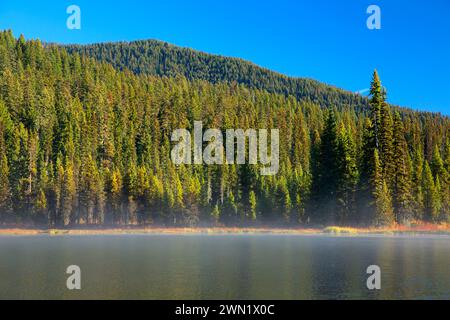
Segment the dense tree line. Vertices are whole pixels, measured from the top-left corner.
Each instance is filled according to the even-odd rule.
[[[205,224],[243,225],[280,223],[294,225],[301,223],[378,225],[421,220],[435,222],[448,221],[450,214],[450,118],[436,114],[393,110],[386,102],[386,94],[375,71],[367,111],[363,112],[343,101],[335,101],[335,106],[326,108],[310,100],[253,88],[243,84],[190,79],[182,75],[166,77],[117,70],[110,64],[55,46],[44,46],[37,40],[15,39],[10,31],[0,32],[0,222],[5,223],[33,223],[54,226],[124,224],[198,225]],[[174,143],[169,140],[174,129],[183,128],[192,129],[195,120],[202,120],[205,128],[276,128],[280,130],[280,171],[274,176],[260,176],[258,165],[174,165],[169,156]]]

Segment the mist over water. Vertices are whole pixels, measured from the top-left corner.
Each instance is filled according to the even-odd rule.
[[[326,236],[272,235],[132,235],[90,236],[47,236],[0,236],[0,299],[45,299],[215,299],[360,299],[450,299],[450,236],[345,237]],[[82,289],[70,291],[66,287],[66,267],[74,264],[81,267]],[[366,286],[366,268],[373,263],[381,267],[381,290],[369,291]]]

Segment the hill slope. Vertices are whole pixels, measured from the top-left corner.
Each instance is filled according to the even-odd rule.
[[[337,106],[349,106],[359,108],[367,107],[367,101],[365,97],[324,84],[314,80],[303,78],[292,78],[260,67],[252,63],[240,59],[208,54],[187,48],[178,47],[164,42],[153,40],[144,40],[129,42],[103,43],[88,45],[73,45],[65,46],[70,53],[77,52],[111,64],[115,67],[122,70],[126,68],[138,74],[146,74],[171,77],[182,75],[190,80],[199,79],[208,81],[212,83],[226,82],[243,84],[250,88],[266,90],[271,93],[277,93],[287,95],[292,95],[299,99],[314,102],[324,107]]]

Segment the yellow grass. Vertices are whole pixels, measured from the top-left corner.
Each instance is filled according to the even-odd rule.
[[[323,233],[340,234],[357,234],[358,232],[358,230],[354,228],[347,227],[329,226],[331,227],[327,227],[322,230]]]
[[[32,235],[45,234],[53,236],[70,235],[97,235],[120,234],[290,234],[307,235],[318,234],[341,235],[357,235],[380,234],[388,235],[391,234],[445,234],[450,235],[450,224],[440,224],[412,223],[410,226],[398,225],[376,228],[363,228],[336,226],[330,226],[323,228],[304,228],[306,227],[290,228],[262,227],[190,227],[183,228],[167,227],[139,227],[133,226],[117,228],[90,228],[58,229],[54,228],[50,229],[24,228],[19,227],[11,228],[0,228],[0,235]]]

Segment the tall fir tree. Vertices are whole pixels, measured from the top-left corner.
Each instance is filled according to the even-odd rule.
[[[393,180],[395,167],[394,160],[394,150],[393,143],[394,139],[393,132],[393,122],[391,113],[389,105],[384,101],[381,106],[381,110],[380,115],[381,115],[379,131],[379,146],[380,160],[382,165],[383,171],[383,177],[387,184],[389,189],[391,189],[393,185]]]
[[[334,110],[329,110],[326,115],[325,120],[325,126],[322,134],[320,138],[320,144],[318,158],[318,166],[314,173],[313,179],[312,192],[314,196],[313,201],[315,201],[314,208],[315,221],[332,223],[337,220],[336,214],[337,208],[337,192],[339,180],[338,144],[337,129],[337,122]]]
[[[4,221],[8,221],[11,213],[12,206],[11,199],[11,194],[9,184],[9,169],[6,154],[0,152],[0,219]],[[2,149],[0,145],[0,151]]]
[[[371,83],[370,90],[370,96],[371,96],[369,101],[370,109],[371,120],[373,125],[373,132],[375,148],[380,148],[380,129],[382,124],[381,115],[382,108],[385,101],[385,93],[380,80],[377,70],[374,70]]]
[[[412,192],[413,190],[414,214],[415,218],[419,220],[423,219],[424,213],[424,198],[423,179],[424,159],[422,153],[422,148],[420,145],[416,147],[414,154],[413,164],[412,181],[413,185]]]
[[[61,206],[60,204],[62,222],[63,226],[67,226],[74,222],[76,210],[75,203],[76,205],[76,188],[73,163],[70,159],[66,158],[65,162],[65,166],[63,170],[63,177],[61,189]]]
[[[407,144],[404,133],[404,127],[398,112],[396,112],[394,118],[393,166],[393,205],[397,223],[404,223],[409,221],[412,219],[413,205],[412,186],[410,162],[411,162]]]
[[[383,176],[383,171],[377,148],[374,153],[374,170],[372,178],[372,183],[374,187],[374,200],[375,209],[373,219],[373,223],[376,225],[391,225],[394,221],[394,216],[392,206],[392,199],[386,182]]]
[[[374,126],[370,118],[365,118],[362,138],[362,143],[360,161],[360,176],[357,195],[357,209],[360,213],[358,217],[358,223],[366,224],[372,220],[374,209],[374,196],[375,188],[372,177],[373,177],[375,170],[375,166],[374,155],[377,150],[375,141]]]
[[[356,157],[356,147],[351,134],[344,126],[341,126],[339,130],[338,141],[338,154],[339,176],[337,195],[338,207],[338,220],[341,224],[348,223],[356,223],[356,191],[359,175]]]
[[[440,209],[440,199],[439,190],[437,190],[435,182],[429,163],[425,159],[425,164],[424,166],[422,184],[423,182],[424,204],[423,202],[424,210],[424,218],[431,222],[435,222],[438,220]]]

